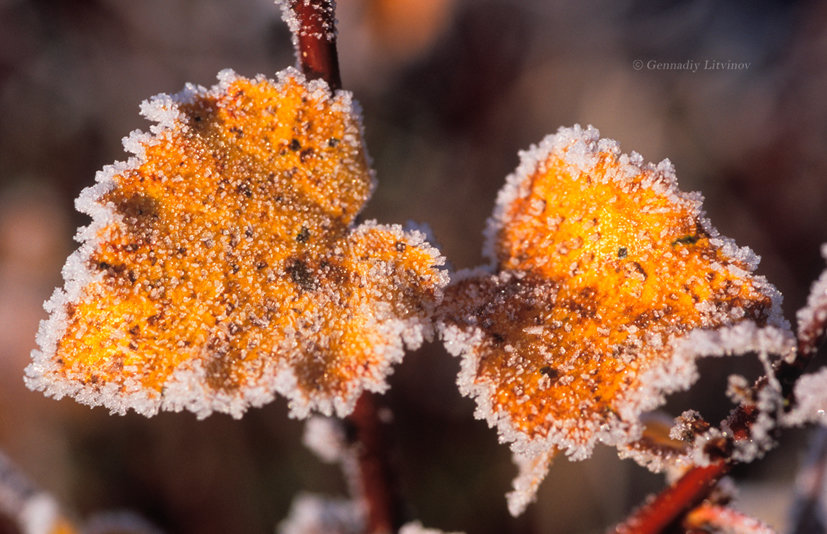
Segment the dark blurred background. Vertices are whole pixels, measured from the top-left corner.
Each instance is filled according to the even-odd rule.
[[[713,225],[764,257],[760,269],[785,295],[784,313],[792,320],[823,265],[818,248],[827,238],[827,4],[821,2],[713,2],[485,0],[342,0],[339,7],[341,68],[345,87],[353,91],[364,109],[367,140],[380,184],[363,215],[388,223],[427,222],[454,268],[480,264],[481,232],[503,179],[518,163],[517,153],[563,125],[590,124],[650,161],[672,159],[683,190],[702,190]],[[57,402],[25,389],[21,380],[42,312],[41,304],[61,282],[60,267],[72,248],[74,228],[89,221],[73,211],[72,200],[103,165],[125,157],[119,140],[135,128],[149,128],[137,112],[139,101],[159,92],[177,92],[187,82],[211,86],[219,69],[230,67],[244,75],[272,74],[294,62],[288,33],[270,0],[141,0],[0,0],[0,448],[79,518],[102,510],[131,509],[171,533],[269,532],[286,516],[292,497],[300,491],[343,494],[346,487],[337,468],[323,464],[301,445],[302,423],[287,418],[283,400],[250,412],[240,422],[221,415],[197,422],[191,414],[118,417],[65,400]],[[391,378],[392,389],[384,398],[394,412],[400,484],[413,517],[432,527],[476,533],[533,532],[556,533],[602,532],[664,481],[602,446],[588,462],[557,461],[539,492],[539,502],[516,521],[507,515],[504,496],[514,472],[507,447],[498,444],[495,432],[473,418],[473,402],[460,397],[453,383],[459,364],[435,344],[409,355]],[[767,459],[734,473],[742,491],[739,506],[783,530],[791,485],[807,441],[806,431],[790,431]],[[673,416],[691,405],[715,422],[726,414],[725,376],[739,360],[706,364],[700,385],[672,401]],[[689,60],[750,64],[734,70],[669,71],[654,64]]]

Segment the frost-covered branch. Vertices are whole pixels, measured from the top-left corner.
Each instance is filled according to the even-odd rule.
[[[281,5],[283,17],[291,31],[298,61],[300,68],[308,79],[323,79],[334,90],[341,88],[341,82],[336,44],[335,11],[335,0],[276,0]]]

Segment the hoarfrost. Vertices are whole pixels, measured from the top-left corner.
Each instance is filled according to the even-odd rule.
[[[825,328],[827,328],[827,270],[825,270],[813,284],[808,296],[807,305],[797,312],[798,336],[804,346],[811,350],[815,349],[816,340],[824,335]],[[827,242],[821,248],[822,257],[827,261]]]
[[[515,517],[522,514],[529,505],[536,500],[536,495],[540,484],[546,476],[556,451],[550,450],[539,454],[535,456],[513,453],[513,460],[518,468],[518,474],[512,482],[513,490],[506,495],[508,509],[511,515]]]
[[[783,417],[782,423],[787,426],[799,426],[811,422],[827,426],[827,368],[823,368],[819,371],[802,376],[797,382],[794,389],[795,404],[793,409]]]
[[[299,39],[302,37],[311,37],[319,40],[324,39],[331,41],[336,38],[335,0],[328,0],[323,3],[311,3],[306,0],[275,0],[275,4],[280,7],[283,21],[284,21],[291,33],[294,47],[297,52],[299,51]],[[318,11],[316,15],[322,23],[319,30],[311,33],[307,28],[303,28],[300,20],[293,7],[294,3],[302,2],[307,6],[312,8]]]
[[[788,426],[795,426],[810,422],[827,425],[827,417],[825,413],[827,409],[827,369],[823,369],[800,377],[794,388],[794,396],[795,402],[792,409],[783,418],[782,423]],[[818,347],[819,340],[823,339],[825,330],[827,326],[827,270],[825,270],[813,284],[809,293],[806,306],[797,312],[799,347],[810,354],[814,353]],[[827,261],[827,244],[823,244],[821,250],[822,257]]]

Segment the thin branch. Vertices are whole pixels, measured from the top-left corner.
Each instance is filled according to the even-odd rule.
[[[623,523],[614,528],[615,534],[656,534],[661,532],[687,512],[702,502],[717,483],[730,469],[730,464],[723,460],[718,460],[705,467],[694,467],[676,482],[639,508]]]
[[[367,505],[367,534],[375,534],[396,532],[403,523],[401,500],[398,495],[388,453],[389,448],[386,425],[380,419],[375,399],[371,393],[364,393],[359,399],[353,412],[346,420],[356,454],[359,477],[362,487],[362,495]]]
[[[401,501],[396,492],[388,455],[389,447],[385,429],[379,417],[375,400],[370,393],[365,393],[359,398],[352,414],[344,420],[350,435],[351,446],[355,453],[360,494],[367,506],[366,529],[367,534],[382,534],[396,532],[402,525]],[[307,79],[323,79],[333,91],[342,88],[336,44],[335,0],[282,0],[285,20],[294,36],[298,62]]]
[[[297,58],[302,71],[308,79],[321,79],[327,82],[332,91],[342,87],[340,75],[336,44],[335,11],[335,0],[287,0],[287,5],[295,18],[287,21],[289,26],[294,34]]]
[[[623,523],[616,527],[616,532],[625,533],[630,532],[655,533],[672,524],[704,499],[735,462],[730,458],[734,441],[750,440],[752,425],[759,415],[757,406],[751,404],[742,404],[732,411],[726,422],[732,432],[729,442],[719,443],[714,462],[708,466],[691,468],[684,476],[636,511]],[[827,338],[827,301],[824,297],[826,274],[816,283],[808,300],[809,314],[799,314],[796,354],[791,364],[781,359],[773,365],[773,374],[781,385],[783,398],[788,409],[794,406],[794,386]],[[756,393],[766,386],[770,379],[765,376],[759,379],[752,389]]]

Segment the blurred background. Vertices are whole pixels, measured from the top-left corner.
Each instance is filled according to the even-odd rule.
[[[364,107],[367,141],[380,183],[363,216],[387,223],[426,222],[455,269],[481,264],[481,232],[504,177],[517,166],[519,152],[561,126],[594,124],[607,137],[655,162],[667,157],[675,164],[682,189],[704,191],[707,213],[718,230],[762,255],[761,271],[785,294],[784,311],[791,320],[824,265],[818,249],[827,238],[827,6],[822,2],[713,2],[490,0],[341,0],[338,10],[342,80]],[[45,300],[60,281],[60,266],[74,247],[72,233],[89,219],[74,212],[72,201],[103,165],[125,157],[119,140],[133,129],[150,126],[138,115],[138,102],[159,92],[177,93],[187,81],[211,86],[219,69],[230,67],[244,75],[272,74],[294,63],[289,34],[270,0],[75,0],[0,0],[0,449],[79,518],[104,510],[133,510],[166,531],[187,533],[272,532],[300,490],[343,495],[346,487],[337,468],[322,463],[301,445],[302,424],[287,418],[283,400],[249,412],[241,421],[218,415],[199,422],[190,414],[121,417],[27,391],[21,382]],[[433,527],[477,533],[537,532],[562,533],[601,532],[664,484],[663,480],[601,446],[586,462],[557,461],[539,492],[539,501],[517,520],[508,517],[503,496],[515,472],[507,447],[498,444],[495,432],[473,418],[473,401],[459,397],[454,382],[459,363],[436,344],[409,355],[390,379],[391,391],[383,398],[394,412],[399,480],[411,517]],[[785,432],[778,448],[761,461],[733,473],[741,490],[739,507],[784,530],[792,483],[807,445],[807,430]],[[711,421],[720,420],[730,408],[723,394],[726,373],[745,364],[734,360],[705,364],[700,384],[669,402],[673,416],[688,407],[698,408]],[[664,70],[657,63],[700,61],[697,72]],[[703,69],[707,61],[739,64],[735,69]]]

